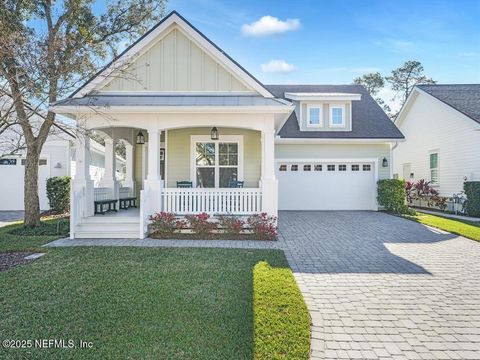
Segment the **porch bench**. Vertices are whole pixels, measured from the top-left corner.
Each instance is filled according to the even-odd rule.
[[[125,210],[131,207],[137,208],[137,197],[125,197],[119,199],[119,205],[120,209],[125,209]]]
[[[110,199],[108,200],[95,200],[94,203],[94,214],[100,214],[104,215],[106,212],[113,211],[117,212],[116,203],[117,205],[117,200],[115,199]]]

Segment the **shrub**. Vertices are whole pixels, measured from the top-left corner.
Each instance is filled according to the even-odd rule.
[[[204,237],[208,237],[213,231],[217,229],[217,223],[209,221],[210,216],[206,213],[201,213],[197,215],[187,215],[186,218],[189,222],[191,228],[194,233]]]
[[[220,216],[219,219],[220,225],[224,230],[227,235],[239,235],[243,232],[245,223],[244,221],[236,217],[232,216]]]
[[[247,220],[248,225],[250,226],[255,237],[261,240],[275,240],[277,236],[277,218],[273,216],[269,216],[269,215],[265,213],[260,214],[252,215]]]
[[[408,208],[406,205],[406,196],[405,183],[403,180],[393,179],[378,180],[378,186],[377,190],[378,194],[377,199],[379,204],[385,207],[386,210],[396,213],[405,213]]]
[[[445,210],[447,206],[447,202],[448,198],[440,196],[438,191],[430,185],[431,182],[421,179],[415,183],[411,182],[406,182],[405,187],[407,201],[411,204],[416,200],[420,200],[420,206],[422,205],[422,201],[426,202],[426,207],[431,207],[435,206],[441,209],[441,210]]]
[[[465,206],[466,213],[471,216],[480,217],[480,181],[468,181],[464,183],[464,189],[467,200]]]
[[[47,179],[46,186],[46,190],[50,208],[54,212],[60,214],[67,212],[69,208],[70,197],[70,177],[67,176],[63,177],[54,177]]]
[[[172,234],[181,229],[185,228],[186,224],[186,221],[176,219],[175,214],[166,212],[159,212],[161,213],[156,213],[150,216],[151,226],[152,230],[157,233],[163,235],[168,235]]]

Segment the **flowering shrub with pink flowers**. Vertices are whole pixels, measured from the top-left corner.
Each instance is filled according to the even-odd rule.
[[[201,213],[197,215],[187,215],[186,218],[188,221],[193,232],[200,236],[208,237],[212,232],[218,228],[218,224],[209,220],[211,216],[206,213]]]
[[[247,220],[248,225],[250,226],[255,237],[256,238],[262,240],[275,240],[277,236],[277,230],[278,232],[277,223],[277,217],[273,216],[270,216],[266,213],[260,213],[262,214],[254,215],[250,216]]]
[[[186,227],[187,223],[183,220],[180,220],[176,218],[175,214],[166,212],[160,212],[152,215],[149,218],[151,222],[150,226],[153,231],[161,235],[167,235],[172,234]]]
[[[244,232],[244,228],[245,222],[237,217],[233,216],[220,216],[219,219],[220,226],[224,231],[226,234],[236,236],[241,234]]]

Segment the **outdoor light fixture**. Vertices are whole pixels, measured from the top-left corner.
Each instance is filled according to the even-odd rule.
[[[57,169],[58,169],[62,168],[62,164],[60,162],[56,162],[58,163],[53,167]]]
[[[143,145],[145,143],[145,139],[143,133],[140,131],[137,136],[136,140],[136,144],[141,145]]]
[[[213,127],[211,130],[211,140],[218,140],[219,138],[219,133],[217,127]]]
[[[384,157],[382,161],[382,167],[388,167],[388,161],[386,157]]]

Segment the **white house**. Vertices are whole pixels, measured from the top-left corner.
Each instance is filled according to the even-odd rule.
[[[480,175],[480,108],[480,85],[420,85],[414,88],[395,122],[407,139],[394,148],[394,172],[397,177],[412,181],[423,179],[430,181],[435,186],[442,196],[450,197],[455,193],[462,192],[464,181],[480,181]]]
[[[94,200],[97,193],[89,176],[88,139],[77,136],[77,176],[73,184],[71,237],[141,237],[145,235],[148,215],[163,210],[180,215],[198,213],[249,215],[264,212],[275,216],[281,210],[377,210],[376,193],[376,180],[391,177],[391,150],[394,143],[403,140],[403,136],[361,85],[264,85],[260,82],[176,12],[172,12],[68,98],[51,105],[53,111],[75,119],[82,128],[101,129],[112,137],[106,150],[121,138],[132,145],[127,149],[126,183],[135,184],[140,191],[140,211],[123,211],[123,216],[94,216]],[[118,194],[116,182],[108,168],[112,162],[107,158],[106,165],[109,179],[110,195]]]
[[[48,210],[49,206],[46,191],[46,182],[48,178],[58,176],[75,176],[75,135],[69,131],[57,125],[54,125],[42,149],[39,162],[39,174],[38,191],[41,210]],[[0,198],[0,210],[24,210],[24,174],[25,150],[13,151],[13,154],[0,157],[0,183],[1,187]],[[92,140],[91,145],[91,161],[89,167],[89,175],[97,186],[101,183],[105,170],[105,147]],[[0,142],[3,151],[10,153],[11,147],[8,143],[13,141],[18,143],[22,141],[18,127],[14,126],[0,135]],[[117,175],[120,179],[126,161],[117,155],[116,165]],[[38,111],[29,119],[33,123],[38,116],[40,122],[43,115]]]

